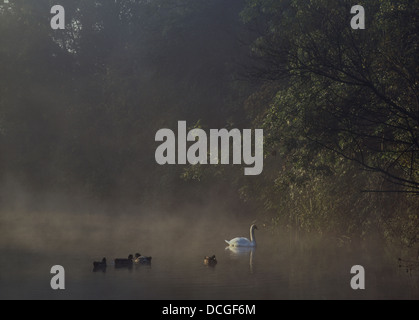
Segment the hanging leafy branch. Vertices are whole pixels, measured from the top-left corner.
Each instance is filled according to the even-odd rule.
[[[251,0],[243,14],[245,20],[259,30],[259,37],[252,47],[259,66],[251,72],[252,76],[272,82],[287,83],[279,92],[264,122],[269,136],[268,140],[277,144],[283,142],[283,128],[290,125],[310,142],[318,145],[358,164],[370,171],[379,174],[400,191],[419,194],[419,106],[418,91],[419,57],[418,36],[419,20],[411,8],[418,7],[419,1],[364,1],[368,16],[368,30],[352,30],[349,25],[351,1],[304,1],[300,0],[270,1]]]

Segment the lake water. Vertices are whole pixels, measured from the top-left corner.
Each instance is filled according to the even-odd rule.
[[[169,237],[159,240],[158,233],[151,237],[148,232],[131,240],[132,233],[127,228],[127,240],[121,239],[119,245],[109,245],[115,242],[114,238],[88,243],[84,247],[81,241],[73,239],[71,243],[60,242],[47,248],[41,248],[24,251],[2,249],[0,260],[0,299],[152,299],[175,300],[183,299],[260,300],[285,299],[419,299],[419,284],[417,270],[410,273],[398,267],[397,256],[390,254],[383,248],[365,245],[361,248],[351,245],[339,247],[338,242],[322,240],[313,241],[273,235],[265,230],[257,232],[258,246],[255,250],[233,251],[226,249],[223,238],[231,239],[235,236],[247,236],[246,230],[239,226],[232,231],[230,227],[223,229],[224,238],[217,234],[215,239],[211,232],[205,232],[197,239],[196,232],[191,233],[186,230],[180,235]],[[129,269],[115,269],[112,262],[115,257],[124,258],[137,252],[154,257],[151,266],[140,266]],[[66,270],[66,291],[53,291],[50,286],[50,267],[61,264]],[[366,271],[366,291],[353,291],[350,286],[351,275],[350,270],[353,265],[362,265]],[[104,255],[108,258],[107,272],[92,273],[92,261],[101,260]],[[218,263],[214,268],[203,265],[204,256],[216,254]]]

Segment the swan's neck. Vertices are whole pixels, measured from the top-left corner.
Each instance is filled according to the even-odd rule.
[[[256,243],[255,234],[255,230],[256,229],[252,228],[250,230],[250,241],[254,243]]]

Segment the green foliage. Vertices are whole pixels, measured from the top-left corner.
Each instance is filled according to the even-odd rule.
[[[275,122],[275,118],[288,122],[290,126],[304,128],[303,136],[360,164],[370,170],[381,174],[396,185],[401,185],[400,190],[415,192],[419,191],[418,172],[418,115],[417,88],[418,52],[416,31],[419,20],[411,13],[418,1],[411,1],[410,5],[395,2],[378,4],[374,2],[366,3],[370,20],[367,32],[354,31],[348,26],[350,1],[342,1],[337,4],[330,1],[280,1],[273,5],[268,2],[250,1],[249,7],[243,13],[246,21],[260,21],[260,12],[266,21],[267,30],[254,44],[254,51],[265,67],[260,69],[258,76],[277,81],[286,78],[290,79],[286,88],[280,92],[267,122]],[[275,127],[279,124],[271,123],[270,140],[275,139]],[[285,10],[277,9],[280,3]]]
[[[419,232],[418,225],[410,212],[417,210],[417,197],[409,194],[419,194],[418,94],[418,19],[414,12],[419,6],[419,1],[363,1],[367,14],[367,31],[353,30],[349,26],[351,1],[309,1],[297,0],[271,1],[249,0],[241,18],[259,35],[251,48],[258,66],[251,75],[265,83],[258,97],[271,96],[260,100],[259,106],[253,95],[249,98],[254,119],[254,125],[265,128],[267,158],[263,181],[253,183],[263,188],[241,187],[242,191],[260,203],[264,211],[269,210],[274,222],[293,226],[320,233],[327,232],[363,237],[374,232],[410,245],[416,243]],[[387,207],[382,203],[394,203]],[[399,231],[389,232],[392,227]]]

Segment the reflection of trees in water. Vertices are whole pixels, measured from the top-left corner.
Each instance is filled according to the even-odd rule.
[[[233,247],[227,246],[225,250],[229,252],[230,257],[234,259],[240,259],[242,258],[249,257],[249,262],[250,272],[253,273],[254,271],[254,256],[256,249],[255,247]]]

